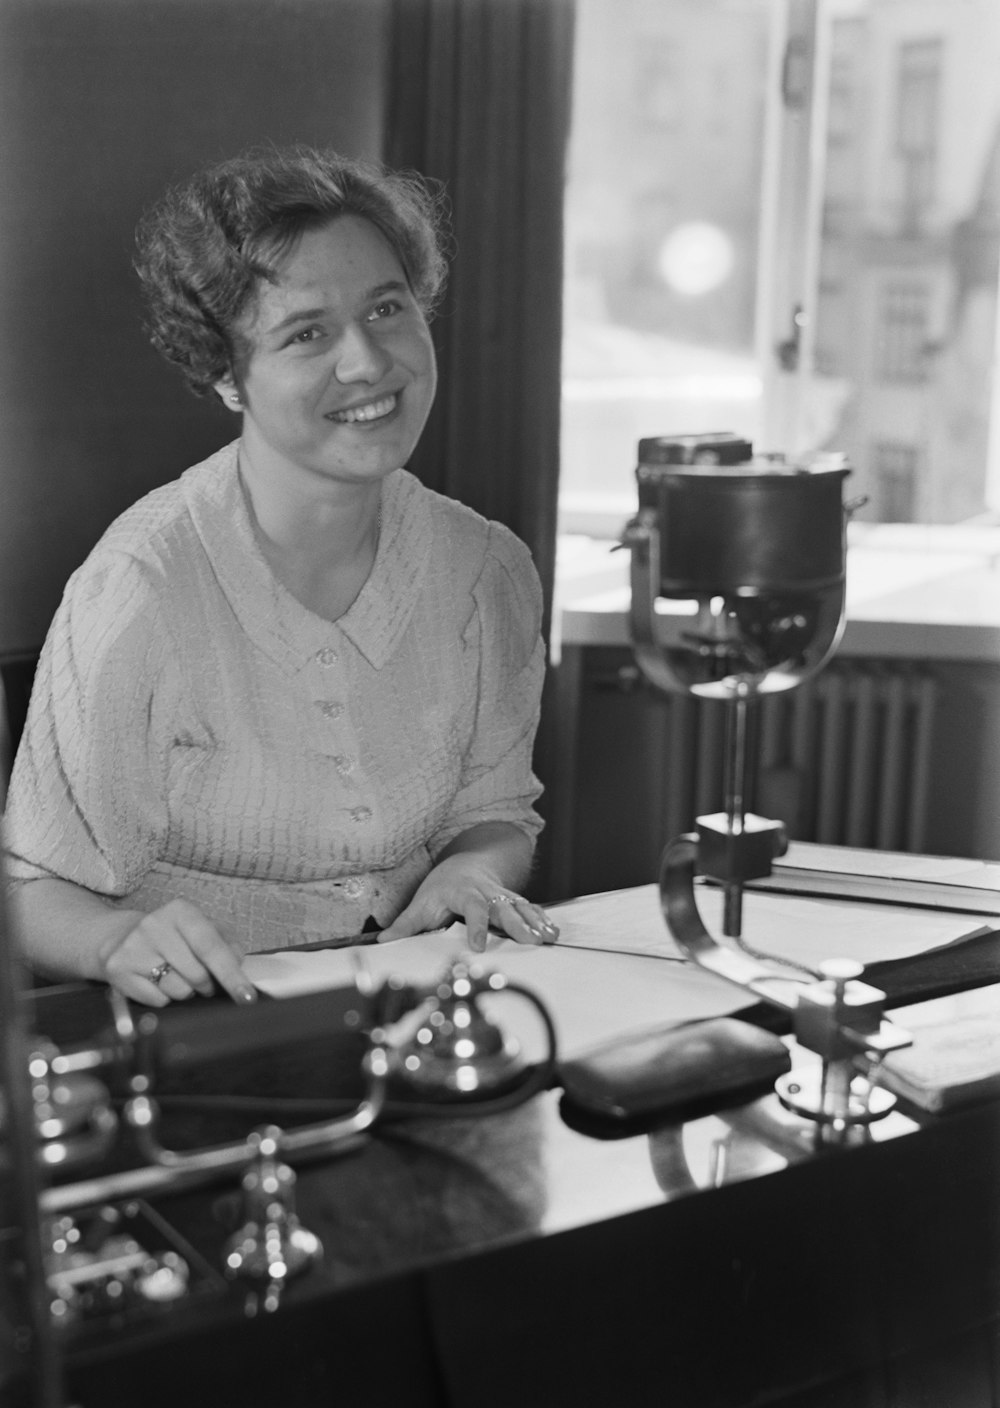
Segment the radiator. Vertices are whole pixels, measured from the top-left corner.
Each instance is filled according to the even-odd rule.
[[[932,675],[916,666],[837,660],[796,690],[762,699],[755,705],[751,754],[755,764],[747,798],[750,809],[785,822],[791,839],[914,852],[924,850],[933,720],[938,685]],[[651,775],[662,780],[657,789],[662,835],[668,837],[689,829],[694,816],[723,809],[726,706],[682,696],[658,696],[666,719],[649,762]]]

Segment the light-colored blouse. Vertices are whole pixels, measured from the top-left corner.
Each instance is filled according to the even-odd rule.
[[[495,820],[513,823],[533,837],[541,823],[533,805],[541,789],[530,768],[543,674],[540,585],[527,548],[509,530],[428,489],[402,469],[383,482],[379,545],[371,575],[349,610],[334,624],[304,608],[275,578],[257,543],[232,444],[136,504],[116,521],[70,580],[44,647],[3,821],[9,873],[14,880],[56,876],[147,912],[180,895],[195,902],[240,953],[357,934],[369,916],[382,928],[403,908],[445,844],[474,824]]]

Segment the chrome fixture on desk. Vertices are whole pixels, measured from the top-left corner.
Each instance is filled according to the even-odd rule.
[[[695,831],[668,842],[661,865],[660,894],[666,925],[687,955],[716,974],[790,1013],[798,1042],[821,1056],[822,1071],[815,1089],[798,1073],[783,1077],[777,1088],[783,1103],[816,1123],[823,1139],[885,1115],[893,1099],[857,1075],[856,1062],[909,1044],[909,1036],[882,1019],[883,993],[860,981],[861,967],[833,959],[818,972],[783,973],[745,941],[741,927],[745,882],[765,877],[788,844],[783,824],[747,811],[751,712],[760,696],[791,689],[818,671],[832,655],[843,631],[846,581],[846,522],[850,509],[843,501],[843,484],[850,471],[843,455],[825,453],[792,460],[780,455],[754,455],[751,443],[733,434],[650,438],[640,441],[637,477],[639,507],[621,540],[631,552],[631,633],[636,660],[649,681],[661,689],[727,703],[724,812],[696,818]],[[723,934],[732,944],[717,943],[700,920],[694,886],[696,872],[720,884],[724,892]]]
[[[473,962],[456,961],[431,985],[375,984],[362,968],[356,985],[247,1007],[226,1002],[175,1004],[157,1011],[132,1005],[112,989],[82,991],[95,1018],[84,1040],[58,1042],[36,1033],[35,1001],[20,970],[0,894],[0,1376],[0,1399],[10,1372],[34,1408],[66,1408],[65,1364],[72,1349],[108,1327],[120,1331],[125,1321],[142,1332],[182,1306],[213,1301],[237,1316],[278,1312],[290,1283],[324,1259],[324,1245],[296,1216],[294,1164],[340,1157],[360,1147],[383,1119],[488,1114],[520,1104],[550,1085],[556,1062],[555,1028],[545,1005],[529,990]],[[267,1062],[308,1042],[332,1064],[327,1095],[301,1101],[297,1091],[229,1096],[188,1092],[188,1080],[256,1058]],[[156,1207],[156,1198],[217,1184],[238,1189],[243,1210],[217,1264],[187,1242]],[[541,1059],[528,1065],[515,1042],[482,1007],[509,994],[529,1002],[546,1034]],[[165,1115],[179,1108],[199,1112],[199,1120],[225,1119],[229,1137],[175,1148]]]

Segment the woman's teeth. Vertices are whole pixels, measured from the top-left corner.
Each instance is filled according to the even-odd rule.
[[[367,404],[331,413],[328,418],[342,423],[369,422],[380,418],[389,414],[396,406],[397,396],[394,394]]]

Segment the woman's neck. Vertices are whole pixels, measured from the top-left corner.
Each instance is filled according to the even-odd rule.
[[[381,515],[381,481],[355,485],[331,483],[301,494],[289,494],[284,486],[277,493],[266,478],[256,478],[241,456],[240,477],[259,548],[278,580],[307,608],[333,621],[347,611],[368,579],[377,554]]]

